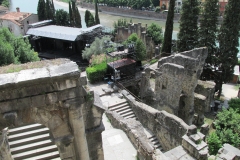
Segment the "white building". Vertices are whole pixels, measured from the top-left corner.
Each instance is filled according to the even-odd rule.
[[[9,29],[13,34],[17,36],[21,35],[25,35],[28,30],[29,26],[29,24],[38,22],[38,15],[36,14],[21,12],[20,13],[19,8],[17,8],[17,12],[9,12],[4,15],[3,14],[0,18],[0,27],[5,27]]]

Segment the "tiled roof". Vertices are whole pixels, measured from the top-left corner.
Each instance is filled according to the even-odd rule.
[[[4,15],[0,17],[0,19],[7,20],[9,20],[16,24],[20,26],[22,21],[26,18],[30,16],[31,14],[32,16],[32,13],[20,12],[11,12],[7,13]]]
[[[132,59],[126,58],[124,59],[122,59],[112,62],[109,63],[107,64],[113,68],[117,68],[115,69],[120,68],[122,67],[125,66],[132,64],[137,62],[136,61]]]

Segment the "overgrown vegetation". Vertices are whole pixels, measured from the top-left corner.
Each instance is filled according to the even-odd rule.
[[[147,27],[147,34],[150,38],[151,36],[155,44],[161,44],[163,41],[163,34],[162,27],[154,23],[151,24],[151,25]]]
[[[229,102],[229,109],[223,109],[223,111],[218,113],[215,121],[214,122],[215,130],[216,128],[215,132],[210,133],[210,134],[207,139],[208,147],[209,145],[209,150],[210,154],[213,154],[214,156],[224,143],[227,143],[232,145],[239,149],[240,145],[240,125],[239,127],[240,121],[239,107],[240,105],[240,99],[231,99]]]
[[[0,31],[0,66],[7,65],[12,63],[17,64],[21,63],[25,63],[33,61],[39,61],[38,54],[32,50],[28,40],[21,37],[17,37],[12,34],[7,28],[1,28]]]
[[[10,5],[9,0],[0,0],[0,5],[1,5],[8,8]]]
[[[102,37],[101,39],[97,37],[96,37],[94,41],[90,46],[89,48],[85,48],[82,53],[82,57],[85,59],[90,60],[93,54],[94,55],[99,55],[103,53],[105,53],[106,49],[105,43],[104,42],[110,41],[110,37],[106,36]]]

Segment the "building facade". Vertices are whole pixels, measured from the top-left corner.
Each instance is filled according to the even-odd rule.
[[[169,4],[170,0],[160,0],[160,8],[163,10],[168,10],[169,6]],[[175,12],[180,13],[180,11],[182,4],[182,0],[175,0]]]
[[[4,15],[0,17],[0,27],[5,27],[9,29],[13,34],[17,36],[21,35],[25,35],[28,30],[29,26],[29,24],[38,22],[38,15],[36,14],[28,13],[24,12],[20,12],[19,8],[17,11],[18,12],[11,12],[7,13]]]

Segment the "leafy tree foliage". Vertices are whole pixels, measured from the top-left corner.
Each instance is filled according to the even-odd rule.
[[[154,23],[151,24],[151,25],[147,27],[147,35],[151,37],[152,37],[153,40],[155,44],[161,44],[163,41],[163,32],[161,26],[158,25]]]
[[[98,0],[95,0],[95,22],[96,24],[100,24],[100,21],[98,11],[98,7],[97,3],[98,5]]]
[[[222,146],[222,144],[220,140],[220,139],[215,132],[214,132],[210,134],[207,139],[209,154],[212,155],[216,155],[218,151]]]
[[[42,21],[46,19],[46,14],[45,10],[46,12],[45,7],[45,0],[39,0],[38,3],[37,12],[39,20],[40,21]]]
[[[240,115],[240,99],[238,98],[233,98],[228,101],[229,107],[235,109],[233,110],[237,110],[237,111]]]
[[[237,63],[237,57],[239,42],[238,35],[239,31],[240,19],[240,1],[233,0],[229,0],[227,6],[226,4],[223,22],[220,28],[220,32],[218,37],[219,41],[219,52],[217,52],[216,57],[217,57],[218,73],[219,73],[217,79],[220,81],[216,81],[218,87],[219,86],[218,98],[219,97],[220,97],[222,90],[222,84],[227,82],[232,79],[232,76],[234,71],[234,67]]]
[[[67,12],[62,9],[58,9],[60,10],[56,10],[56,16],[55,17],[56,25],[65,26],[69,26],[69,16],[68,12]]]
[[[134,33],[130,35],[127,40],[127,43],[134,43],[135,52],[136,58],[137,61],[141,61],[145,59],[146,57],[146,47],[144,43],[142,41],[137,35],[138,34]]]
[[[73,27],[81,28],[82,26],[81,22],[81,18],[80,13],[75,3],[77,3],[73,0],[72,0],[70,1],[69,2],[69,12],[70,26]]]
[[[1,5],[8,8],[10,5],[9,0],[2,0],[0,1],[0,5]]]
[[[30,45],[28,41],[20,37],[16,37],[6,28],[1,28],[0,31],[0,66],[1,66],[13,63],[24,63],[32,61],[38,61],[39,59],[37,54],[32,50]]]
[[[162,49],[162,52],[165,53],[171,53],[172,39],[173,26],[174,10],[175,4],[175,0],[170,0],[170,6],[168,12],[168,14],[165,27],[164,38]]]
[[[180,20],[180,24],[179,28],[180,28],[178,35],[178,51],[183,52],[183,51],[187,51],[195,48],[198,44],[198,18],[200,10],[199,7],[199,1],[197,0],[183,0],[182,11]]]
[[[94,17],[89,10],[86,10],[85,13],[85,22],[87,27],[90,27],[95,25]]]
[[[216,60],[215,55],[218,50],[218,48],[216,44],[218,31],[218,21],[219,9],[218,0],[206,0],[204,4],[203,9],[202,15],[200,20],[199,37],[199,46],[202,47],[207,47],[208,49],[208,56],[205,62],[205,64],[202,75],[201,74],[201,79],[206,80],[212,80],[211,74],[212,75],[211,67],[216,65]]]
[[[93,55],[99,55],[103,53],[105,53],[105,43],[103,42],[108,41],[110,41],[110,37],[106,36],[102,37],[101,39],[97,37],[96,37],[94,42],[91,44],[90,48],[85,48],[85,50],[83,50],[82,55],[83,59],[85,59],[89,60],[92,56]]]

